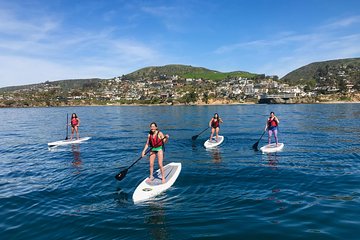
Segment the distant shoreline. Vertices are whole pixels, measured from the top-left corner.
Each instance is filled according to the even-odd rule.
[[[225,103],[205,104],[175,104],[171,105],[167,104],[116,104],[96,105],[73,105],[76,106],[213,106],[232,105],[291,105],[310,104],[356,104],[360,103],[360,101],[352,101],[354,102],[346,101],[332,101],[330,102],[324,102],[304,103],[278,103],[280,104],[273,103],[269,104],[249,103],[251,102],[243,103]]]
[[[241,105],[298,105],[303,104],[301,105],[318,104],[360,104],[360,101],[330,101],[326,102],[322,102],[300,103],[273,103],[263,104],[247,102],[243,103],[235,103],[237,102],[231,103],[220,103],[218,102],[210,104],[201,103],[199,104],[140,104],[136,103],[132,104],[120,104],[116,103],[102,104],[85,104],[69,105],[47,106],[14,106],[8,107],[0,106],[0,109],[19,108],[45,108],[68,107],[97,107],[126,106],[131,107],[131,106],[135,107],[140,106],[152,107],[153,106],[175,106],[173,107],[180,106],[218,106]]]
[[[329,102],[325,102],[313,103],[316,104],[343,104],[356,103],[354,104],[360,103],[360,101],[331,101]]]
[[[200,100],[193,102],[182,103],[178,101],[159,103],[120,102],[116,102],[104,101],[93,102],[82,100],[62,102],[56,102],[58,101],[50,102],[43,101],[39,102],[20,102],[22,101],[15,102],[14,100],[12,104],[7,104],[3,101],[0,101],[0,108],[20,108],[43,107],[69,107],[92,106],[213,106],[236,105],[249,105],[274,104],[272,105],[281,104],[343,104],[360,103],[360,93],[349,93],[347,94],[320,95],[313,97],[297,97],[286,100],[278,98],[271,99],[269,102],[259,103],[259,99],[254,98],[243,100],[217,99],[211,99],[206,103]]]

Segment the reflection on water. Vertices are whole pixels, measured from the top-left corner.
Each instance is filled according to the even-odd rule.
[[[55,146],[56,147],[49,147],[48,145],[48,149],[50,152],[54,152],[58,150],[59,149]]]
[[[146,206],[145,213],[145,220],[144,218],[145,224],[149,225],[150,233],[153,239],[160,240],[170,239],[168,232],[166,228],[166,221],[164,208],[161,202],[151,202]]]
[[[72,165],[77,168],[78,171],[74,173],[78,174],[81,172],[79,171],[81,166],[82,162],[80,155],[80,144],[72,144],[71,147],[72,152],[73,156],[73,158]]]
[[[276,152],[274,153],[270,153],[266,154],[267,156],[268,165],[273,169],[275,170],[277,169],[278,161],[278,157]]]
[[[130,194],[127,193],[122,190],[121,188],[117,187],[116,191],[114,195],[114,200],[120,205],[128,204],[129,202],[129,198]]]
[[[192,150],[194,151],[198,150],[198,147],[196,141],[195,142],[193,139],[192,143],[191,147],[192,145]]]
[[[210,153],[211,153],[213,160],[214,163],[221,163],[222,161],[222,159],[219,148],[213,148],[209,149],[205,149]]]

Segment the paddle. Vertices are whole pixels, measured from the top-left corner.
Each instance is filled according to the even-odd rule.
[[[259,142],[265,133],[267,131],[264,131],[259,139],[252,147],[254,150],[258,151],[258,146]]]
[[[127,168],[121,171],[117,174],[116,173],[115,178],[119,181],[121,181],[126,175],[129,169],[134,165],[141,159],[144,157],[142,156],[140,156],[136,161]],[[145,153],[145,155],[144,156],[151,151],[152,148],[149,148]]]
[[[142,156],[141,155],[138,159],[127,168],[121,171],[117,174],[116,173],[115,178],[119,181],[121,181],[126,175],[129,169],[134,165],[141,159],[144,157]],[[150,149],[146,149],[148,150],[146,151],[144,156],[152,150],[152,148],[148,148]],[[163,141],[166,137],[165,135],[165,137],[160,140]],[[164,144],[163,145],[164,147]]]
[[[210,128],[208,126],[207,128],[203,130],[203,131],[196,135],[192,136],[192,139],[193,141],[197,139],[197,137]]]
[[[65,140],[68,140],[68,125],[69,127],[68,120],[68,112],[67,114],[67,118],[66,131],[66,136]]]

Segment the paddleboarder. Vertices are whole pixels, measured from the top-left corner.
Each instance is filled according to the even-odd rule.
[[[76,132],[77,139],[81,138],[79,136],[78,126],[79,128],[80,124],[80,119],[77,115],[76,113],[72,113],[71,120],[70,124],[72,128],[71,131],[71,135],[70,140],[74,139],[73,138],[74,132]]]
[[[212,141],[212,139],[215,132],[216,134],[216,142],[218,142],[219,132],[220,127],[220,123],[223,123],[222,119],[219,117],[218,113],[215,113],[213,117],[210,119],[209,123],[209,127],[211,127],[211,132],[210,139],[208,140]]]
[[[158,128],[156,123],[152,122],[150,125],[150,129],[145,146],[142,152],[142,157],[144,157],[149,146],[151,147],[149,160],[150,162],[150,174],[148,180],[147,178],[147,182],[151,182],[152,181],[154,177],[153,176],[154,162],[157,155],[159,168],[160,169],[162,177],[162,183],[165,183],[164,168],[163,169],[164,148],[164,144],[168,141],[169,137],[167,133],[164,137],[164,135]]]
[[[275,115],[274,112],[271,112],[269,118],[268,118],[265,126],[265,130],[264,131],[268,130],[268,144],[272,143],[271,142],[271,138],[273,134],[275,139],[276,145],[277,147],[278,143],[278,139],[277,134],[278,130],[279,120]]]

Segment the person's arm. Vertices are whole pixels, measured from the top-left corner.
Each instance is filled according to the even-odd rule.
[[[223,121],[220,117],[219,119],[220,123],[223,123]]]
[[[268,127],[268,121],[267,119],[264,131],[266,131]]]
[[[148,149],[149,143],[149,135],[148,135],[146,143],[142,152],[142,157],[144,157],[147,149]]]
[[[78,122],[77,126],[80,126],[80,118],[77,118]]]
[[[168,142],[169,136],[167,133],[164,137],[164,134],[161,132],[159,132],[159,136],[161,140],[164,144]]]
[[[275,115],[275,120],[277,123],[278,124],[279,124],[279,120]]]
[[[211,118],[211,120],[209,122],[209,127],[211,127],[211,125],[213,118]]]

